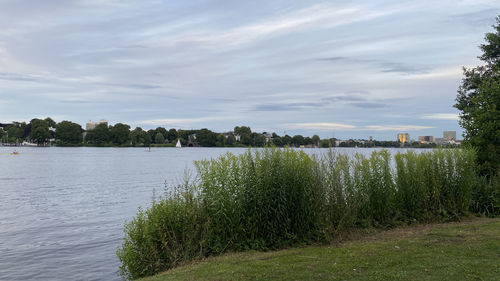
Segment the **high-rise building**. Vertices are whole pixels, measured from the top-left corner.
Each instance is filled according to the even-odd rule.
[[[87,132],[88,130],[92,130],[95,129],[95,128],[97,124],[98,123],[90,121],[86,123],[86,128]]]
[[[418,139],[420,143],[429,143],[434,142],[434,137],[432,136],[419,136]]]
[[[455,141],[456,139],[456,131],[444,131],[443,134],[443,139],[445,139],[447,141]]]
[[[105,124],[107,127],[108,123],[107,121],[102,119],[98,122],[96,122],[90,121],[86,123],[86,131],[95,129],[96,126],[101,124]]]
[[[98,124],[105,124],[107,126],[108,125],[108,121],[103,119],[101,119]]]
[[[399,142],[404,143],[408,142],[410,141],[409,134],[407,133],[399,133],[397,136]]]

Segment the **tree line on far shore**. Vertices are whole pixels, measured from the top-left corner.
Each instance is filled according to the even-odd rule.
[[[26,141],[40,145],[73,146],[122,146],[126,147],[175,146],[178,139],[183,146],[218,147],[261,147],[269,145],[280,147],[286,146],[295,147],[320,147],[324,148],[336,146],[343,147],[400,147],[401,143],[396,141],[358,140],[349,140],[340,142],[335,138],[328,138],[322,139],[317,135],[310,136],[296,135],[292,136],[286,135],[280,136],[275,133],[261,133],[253,132],[249,126],[236,126],[233,131],[224,133],[214,132],[208,129],[186,130],[180,129],[159,127],[147,131],[138,126],[133,131],[129,125],[121,123],[110,125],[103,123],[97,124],[93,130],[84,130],[79,124],[69,121],[64,121],[57,123],[52,119],[48,117],[44,119],[32,119],[29,123],[23,122],[14,122],[10,124],[3,124],[3,130],[0,128],[0,141],[4,143],[19,143]],[[406,147],[433,148],[437,144],[423,144],[415,142],[405,144]]]
[[[248,146],[261,147],[266,145],[285,146],[329,147],[333,139],[322,139],[317,135],[306,137],[300,135],[288,136],[290,135],[279,136],[275,133],[269,134],[265,132],[261,133],[253,132],[249,126],[236,126],[233,131],[225,133],[217,133],[205,128],[194,130],[188,130],[159,127],[155,129],[145,130],[140,127],[131,130],[130,125],[119,123],[112,125],[105,123],[97,124],[94,129],[84,130],[79,124],[69,121],[63,121],[58,123],[49,117],[45,119],[32,119],[29,123],[23,122],[14,122],[10,124],[4,124],[3,129],[0,129],[0,140],[5,143],[19,143],[25,141],[40,144],[52,143],[59,146],[139,146],[174,146],[178,140],[185,146],[217,147],[232,146]]]

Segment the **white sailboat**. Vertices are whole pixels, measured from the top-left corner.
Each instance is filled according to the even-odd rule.
[[[178,140],[176,144],[176,146],[177,148],[181,148],[182,147],[179,139]]]

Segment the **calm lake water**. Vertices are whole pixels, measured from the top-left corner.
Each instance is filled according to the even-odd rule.
[[[152,148],[151,152],[144,148],[33,148],[25,147],[17,148],[19,155],[9,155],[15,149],[8,147],[0,147],[0,280],[120,280],[118,273],[119,262],[115,253],[122,242],[124,223],[132,219],[139,206],[146,207],[150,205],[154,189],[158,193],[163,192],[165,180],[173,184],[181,179],[186,168],[193,169],[192,161],[216,157],[229,151],[238,155],[248,150],[243,148]],[[342,153],[371,153],[374,149],[338,149]],[[305,149],[309,153],[322,153],[328,151],[321,149]],[[392,153],[402,149],[391,149]]]

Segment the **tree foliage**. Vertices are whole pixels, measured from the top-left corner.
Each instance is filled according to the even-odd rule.
[[[7,131],[8,141],[10,142],[14,142],[22,140],[24,131],[23,130],[22,128],[16,125],[13,125],[9,127]]]
[[[464,141],[477,149],[481,173],[490,176],[499,173],[500,167],[500,16],[496,18],[497,24],[494,28],[494,32],[485,34],[486,43],[480,46],[483,53],[479,58],[486,64],[473,68],[464,68],[464,77],[459,88],[455,106],[460,111],[460,124],[465,130],[464,137]]]
[[[92,130],[87,131],[87,136],[86,134],[85,141],[89,144],[91,144],[100,146],[108,144],[110,140],[110,132],[109,128],[107,124],[101,123],[103,124],[99,124]]]
[[[51,127],[55,128],[56,126],[56,122],[54,120],[49,117],[45,118],[44,121],[46,121],[48,126]]]
[[[158,144],[163,144],[165,142],[165,138],[162,133],[158,132],[159,133],[156,133],[155,139],[155,143]]]
[[[63,121],[56,125],[56,138],[60,144],[80,144],[82,141],[82,134],[83,130],[81,126],[79,124],[68,121]]]
[[[31,127],[30,138],[33,141],[37,143],[43,143],[47,141],[50,137],[49,127],[47,122],[44,120],[37,119],[33,119],[31,123]]]
[[[122,123],[118,123],[111,127],[110,128],[111,142],[112,140],[113,144],[120,145],[125,145],[129,144],[130,140],[130,126]]]
[[[140,127],[136,127],[135,129],[130,132],[130,138],[133,146],[136,146],[145,145],[147,133]]]

